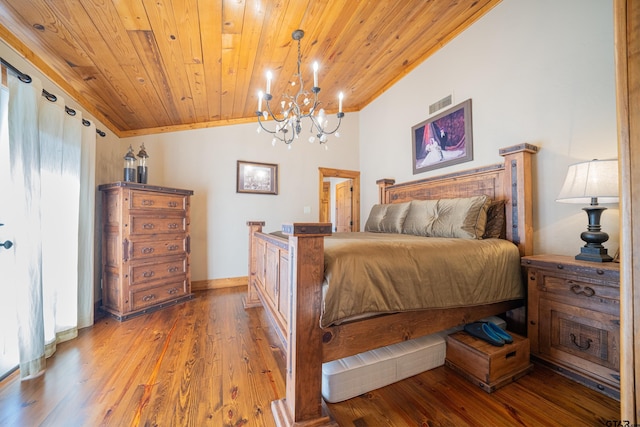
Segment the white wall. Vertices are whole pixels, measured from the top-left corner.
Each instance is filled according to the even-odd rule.
[[[143,142],[149,155],[149,184],[189,189],[193,190],[191,230],[192,242],[192,280],[203,280],[247,276],[248,235],[246,221],[255,220],[266,221],[265,231],[280,230],[282,223],[297,221],[306,222],[318,222],[318,167],[359,170],[358,134],[358,113],[346,113],[339,131],[341,137],[330,136],[326,150],[316,142],[311,145],[305,138],[295,141],[288,150],[281,142],[272,147],[270,136],[264,132],[257,134],[257,123],[169,133],[124,139],[127,144],[132,144],[136,153]],[[237,160],[279,164],[279,195],[267,195],[236,193],[236,172]],[[310,208],[309,213],[304,213],[305,206]]]
[[[586,230],[587,218],[580,206],[555,202],[569,164],[584,160],[617,157],[612,2],[601,0],[505,0],[360,112],[360,153],[363,225],[371,207],[377,200],[377,190],[365,184],[380,178],[393,178],[400,182],[501,162],[497,149],[525,142],[536,144],[541,148],[534,161],[534,249],[535,253],[577,254],[583,243],[578,236]],[[474,161],[412,176],[411,127],[428,118],[428,106],[449,94],[453,95],[454,105],[471,98],[472,109]],[[618,205],[609,205],[602,218],[603,230],[612,236],[606,245],[611,255],[617,250],[619,238]]]

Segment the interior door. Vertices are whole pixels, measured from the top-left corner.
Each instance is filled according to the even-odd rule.
[[[320,205],[320,213],[319,222],[330,222],[331,202],[331,184],[328,180],[322,183],[322,189]]]
[[[347,232],[351,231],[352,225],[352,192],[353,184],[352,180],[347,180],[336,185],[336,221],[335,232]]]

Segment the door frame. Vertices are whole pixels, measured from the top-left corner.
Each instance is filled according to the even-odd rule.
[[[318,190],[319,206],[320,206],[322,202],[323,183],[325,178],[345,178],[353,180],[352,203],[352,210],[351,214],[352,218],[352,222],[351,231],[360,231],[360,172],[356,171],[319,167],[319,192]],[[319,218],[319,222],[330,222],[328,218]]]

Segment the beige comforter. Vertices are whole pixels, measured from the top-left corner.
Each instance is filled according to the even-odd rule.
[[[421,237],[411,235],[361,232],[357,233],[337,233],[325,239],[325,263],[324,304],[321,326],[325,327],[352,319],[376,314],[432,308],[447,308],[490,303],[522,298],[525,292],[521,277],[520,258],[517,247],[509,241],[497,239],[480,240]]]

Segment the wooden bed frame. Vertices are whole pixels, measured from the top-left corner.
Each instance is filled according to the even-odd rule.
[[[452,309],[434,309],[385,315],[324,328],[319,327],[324,269],[324,237],[331,234],[331,223],[296,223],[282,225],[282,231],[289,236],[288,242],[275,236],[261,232],[265,222],[248,222],[250,236],[249,253],[249,284],[245,308],[263,306],[276,327],[287,351],[286,372],[286,398],[272,402],[272,412],[278,426],[336,426],[323,404],[321,393],[321,375],[322,363],[436,332],[524,306],[523,300]],[[539,150],[535,145],[523,144],[502,149],[498,152],[505,158],[504,163],[395,185],[393,180],[385,179],[378,181],[380,203],[398,203],[414,200],[466,197],[486,194],[493,200],[506,200],[506,223],[507,238],[518,246],[521,256],[532,254],[532,198],[531,157]]]

